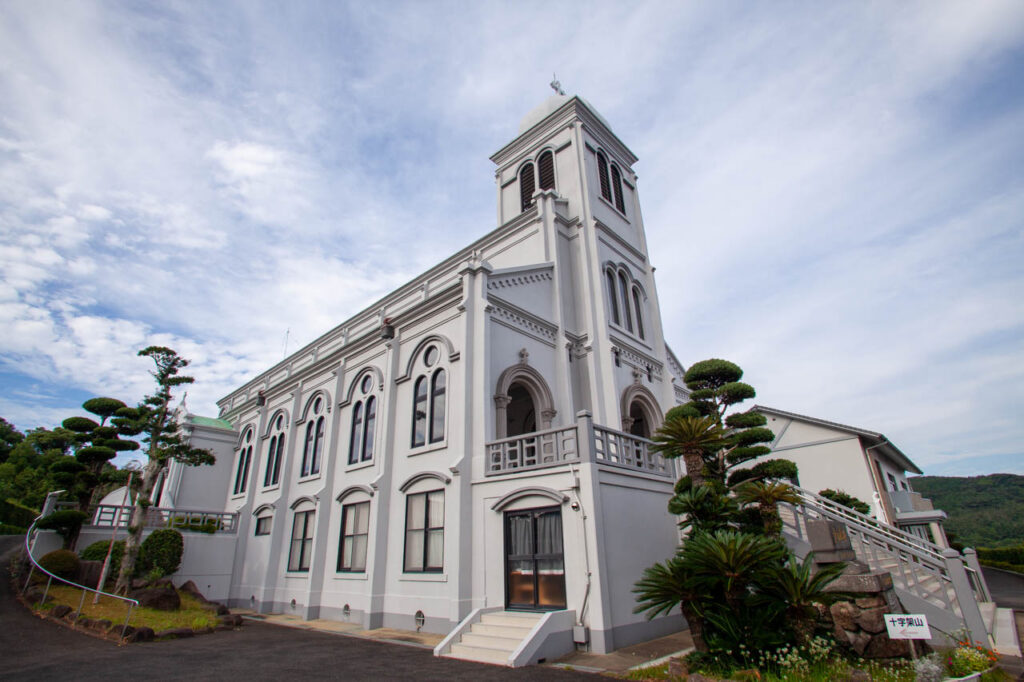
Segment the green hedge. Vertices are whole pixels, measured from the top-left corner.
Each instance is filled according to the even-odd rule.
[[[60,577],[67,579],[73,579],[79,567],[79,559],[71,550],[61,549],[47,553],[38,560],[39,565],[51,573]]]
[[[979,560],[1003,562],[1013,564],[1024,565],[1024,545],[1002,548],[986,548],[980,547],[976,550],[978,554]]]
[[[27,529],[12,525],[3,523],[0,523],[0,535],[21,535],[26,533]]]
[[[985,560],[983,559],[979,562],[984,566],[1010,571],[1018,573],[1024,574],[1024,565],[1018,564],[1013,564],[1001,561]]]
[[[172,574],[179,568],[183,552],[183,535],[175,529],[158,529],[149,535],[140,547],[136,568],[136,575],[145,575],[157,569],[164,577]]]
[[[105,561],[110,540],[102,540],[93,543],[80,552],[80,558],[83,560],[96,561]],[[121,540],[115,542],[111,552],[110,573],[116,575],[115,571],[119,571],[122,560],[125,547],[125,541]]]
[[[0,524],[5,524],[24,528],[28,528],[40,512],[24,506],[7,500],[0,500]]]

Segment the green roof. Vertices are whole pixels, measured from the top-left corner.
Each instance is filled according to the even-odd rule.
[[[188,414],[188,420],[191,424],[199,426],[204,426],[229,430],[234,430],[234,428],[230,422],[222,419],[205,417],[197,415]]]

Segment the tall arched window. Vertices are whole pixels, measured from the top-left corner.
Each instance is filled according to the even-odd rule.
[[[417,378],[414,386],[412,432],[412,447],[419,447],[424,445],[443,441],[445,436],[446,387],[446,371],[439,367],[433,369],[439,361],[440,353],[437,346],[431,345],[426,348],[421,357],[425,372]]]
[[[233,491],[235,495],[244,493],[246,489],[253,448],[252,443],[253,433],[251,428],[246,431],[240,450]]]
[[[601,196],[607,200],[612,202],[612,197],[608,175],[608,163],[606,158],[600,150],[597,154],[598,170],[600,188]]]
[[[606,271],[606,277],[608,292],[608,296],[610,303],[612,320],[615,325],[621,324],[618,302],[618,294],[616,286],[615,273],[610,269]]]
[[[360,398],[354,403],[350,436],[349,465],[372,460],[373,456],[375,441],[376,411],[376,397],[372,395],[373,387],[373,378],[371,374],[366,374],[359,383]]]
[[[534,166],[532,163],[525,164],[520,172],[521,211],[525,211],[533,205],[532,197],[536,188]]]
[[[322,414],[324,410],[324,400],[319,396],[316,397],[307,417],[307,423],[301,468],[301,476],[311,476],[319,473],[321,464],[324,442],[325,418]]]
[[[263,485],[266,487],[279,484],[280,477],[281,463],[283,458],[285,441],[284,424],[284,416],[279,414],[275,420],[272,429],[272,433],[268,447],[265,473]]]
[[[630,310],[629,285],[625,273],[620,271],[618,276],[624,322],[626,329],[631,332],[633,331],[632,318]]]
[[[541,190],[555,189],[555,175],[553,151],[547,150],[540,155],[538,159],[539,181],[539,186]]]
[[[643,322],[641,299],[639,288],[634,286],[632,290],[632,294],[636,321],[637,333],[641,339],[645,339],[645,335]]]

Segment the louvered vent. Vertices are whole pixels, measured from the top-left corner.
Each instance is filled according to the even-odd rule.
[[[550,151],[546,151],[540,157],[538,161],[539,177],[540,188],[546,190],[555,188],[555,178],[553,158],[553,153]]]
[[[612,198],[608,177],[608,164],[606,159],[602,153],[598,152],[597,157],[601,196],[607,200],[611,202]]]
[[[612,184],[615,196],[615,206],[620,212],[625,213],[624,202],[622,192],[622,184],[620,172],[616,166],[612,164],[611,168]]]
[[[535,177],[533,164],[531,163],[523,167],[520,173],[521,211],[526,211],[532,204],[532,199],[535,189]]]

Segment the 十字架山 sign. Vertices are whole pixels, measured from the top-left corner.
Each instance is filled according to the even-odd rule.
[[[886,614],[884,618],[888,633],[889,639],[932,639],[926,616],[922,614]]]

